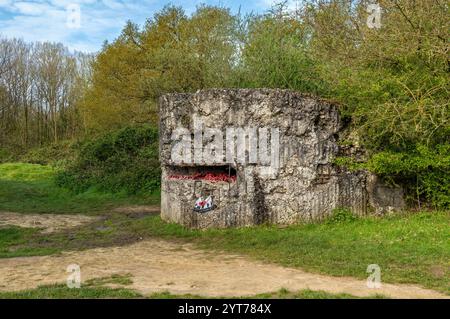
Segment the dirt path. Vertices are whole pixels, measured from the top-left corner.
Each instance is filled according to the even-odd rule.
[[[225,297],[253,295],[258,293],[273,292],[283,288],[293,291],[305,289],[321,290],[333,293],[346,293],[358,296],[366,296],[381,294],[395,298],[449,298],[437,292],[410,285],[397,285],[385,284],[379,289],[367,289],[365,281],[351,278],[341,278],[307,273],[301,270],[253,261],[241,256],[226,254],[216,254],[196,249],[191,245],[158,240],[147,240],[130,246],[118,247],[100,248],[77,252],[66,252],[59,256],[53,256],[0,259],[0,290],[13,291],[34,288],[40,285],[65,282],[67,277],[66,269],[69,264],[78,264],[81,268],[82,282],[93,278],[108,277],[114,274],[131,274],[134,283],[128,287],[144,294],[163,291],[168,291],[174,294],[193,294],[205,296],[221,296]]]
[[[78,215],[34,214],[24,214],[4,212],[0,212],[0,226],[16,226],[28,228],[40,228],[42,233],[50,233],[72,228],[93,222],[99,218],[85,215]]]
[[[101,218],[99,217],[82,215],[80,214],[26,214],[6,212],[0,211],[0,226],[17,226],[27,228],[37,228],[41,229],[41,233],[47,234],[55,232],[59,232],[65,230],[92,223]],[[127,206],[115,208],[112,212],[118,213],[122,213],[126,215],[140,215],[144,216],[159,213],[160,209],[159,206],[153,205],[149,206]]]

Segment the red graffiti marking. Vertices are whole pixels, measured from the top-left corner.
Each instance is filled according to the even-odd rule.
[[[224,173],[196,173],[198,174],[190,175],[170,175],[168,179],[186,180],[203,180],[213,182],[236,182],[236,176],[230,176]]]

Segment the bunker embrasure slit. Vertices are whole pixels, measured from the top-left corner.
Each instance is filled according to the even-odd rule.
[[[231,165],[211,166],[204,166],[200,165],[198,166],[171,166],[167,168],[168,174],[168,178],[172,180],[190,180],[201,181],[218,182],[222,182],[235,183],[237,179],[237,175],[236,170]]]

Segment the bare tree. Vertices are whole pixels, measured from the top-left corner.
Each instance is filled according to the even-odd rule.
[[[42,43],[28,44],[21,40],[13,39],[0,39],[0,147],[18,148],[25,149],[50,142],[57,142],[62,139],[74,137],[78,131],[83,131],[82,122],[78,117],[78,102],[88,82],[91,57],[81,53],[71,53],[60,44]]]

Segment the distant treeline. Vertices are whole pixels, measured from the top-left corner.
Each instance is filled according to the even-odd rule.
[[[180,7],[168,6],[158,12],[142,27],[129,22],[115,41],[106,43],[90,64],[90,56],[69,54],[62,46],[46,44],[26,45],[18,41],[3,41],[0,47],[0,146],[20,145],[25,148],[63,139],[85,137],[140,123],[157,123],[157,98],[165,92],[191,92],[202,88],[233,87],[243,88],[262,87],[292,89],[340,101],[342,115],[351,121],[353,129],[345,143],[363,145],[371,153],[368,168],[409,185],[410,193],[419,204],[424,199],[442,207],[450,206],[450,159],[448,154],[450,130],[449,81],[450,62],[449,56],[450,22],[448,18],[449,2],[440,0],[379,0],[381,28],[367,24],[371,0],[307,0],[300,3],[294,11],[282,3],[259,15],[232,13],[228,8],[202,5],[189,16]],[[7,59],[11,46],[15,47],[13,59]]]
[[[89,77],[91,56],[79,53],[72,54],[60,44],[42,43],[27,44],[21,40],[0,39],[0,146],[22,151],[34,146],[43,145],[75,137],[82,128],[79,111],[77,108],[86,88]]]

